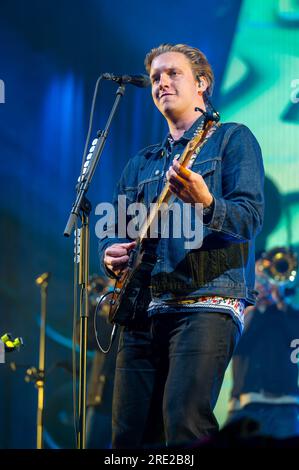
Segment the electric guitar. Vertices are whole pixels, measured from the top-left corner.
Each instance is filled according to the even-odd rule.
[[[140,228],[139,235],[136,241],[136,247],[130,252],[128,264],[127,268],[122,272],[116,280],[110,302],[109,321],[120,325],[128,325],[131,320],[138,318],[138,314],[146,309],[151,299],[149,291],[150,275],[156,262],[156,255],[153,249],[154,244],[150,237],[150,229],[156,222],[161,212],[161,207],[165,208],[173,194],[169,188],[169,182],[167,181],[156,203],[152,204],[147,217]],[[207,140],[214,131],[217,125],[212,120],[208,120],[203,128],[191,139],[178,159],[178,162],[184,167],[190,167]]]

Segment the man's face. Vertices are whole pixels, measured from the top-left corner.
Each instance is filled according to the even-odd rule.
[[[152,94],[154,102],[161,113],[166,117],[172,118],[188,117],[188,113],[193,114],[195,106],[200,106],[199,92],[199,84],[193,75],[190,63],[185,55],[179,52],[166,52],[156,57],[152,62],[150,72],[150,76],[152,84]]]

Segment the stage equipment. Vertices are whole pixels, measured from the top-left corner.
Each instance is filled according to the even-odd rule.
[[[297,274],[298,261],[297,256],[290,248],[280,247],[276,247],[262,254],[261,258],[257,262],[257,272],[261,274],[263,273],[267,276],[270,281],[279,285],[286,285],[294,282]]]
[[[91,205],[86,196],[89,187],[106,142],[113,118],[115,114],[121,99],[124,95],[125,91],[125,80],[120,80],[114,103],[107,121],[105,128],[97,133],[98,138],[93,140],[92,145],[87,155],[87,150],[89,143],[91,133],[94,110],[98,87],[103,77],[103,73],[97,80],[92,103],[88,134],[86,140],[80,176],[79,175],[78,181],[76,198],[71,210],[64,232],[64,236],[69,237],[73,230],[75,223],[80,219],[81,227],[75,233],[75,274],[77,271],[76,264],[79,264],[79,275],[75,282],[79,291],[80,307],[80,362],[79,387],[78,420],[77,449],[86,449],[86,365],[87,343],[88,296],[89,272],[89,216],[91,209]],[[76,299],[74,303],[74,312],[76,312]]]

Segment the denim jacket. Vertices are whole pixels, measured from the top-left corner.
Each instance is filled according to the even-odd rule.
[[[157,250],[157,261],[151,274],[151,286],[152,298],[164,300],[194,298],[207,295],[215,295],[245,299],[248,304],[254,304],[256,295],[254,288],[255,254],[254,241],[262,226],[264,202],[263,189],[264,172],[260,147],[250,130],[244,125],[233,123],[225,123],[220,126],[208,140],[200,152],[192,167],[192,171],[200,173],[214,198],[214,209],[209,221],[203,225],[203,243],[199,249],[185,249],[184,238],[160,238]],[[165,175],[174,157],[182,152],[201,122],[201,117],[193,125],[174,145],[167,158],[167,137],[162,143],[146,147],[127,163],[115,192],[114,203],[116,208],[118,194],[126,195],[128,203],[143,201],[147,206],[157,198],[165,182]],[[103,265],[104,250],[113,243],[132,241],[127,238],[102,238],[99,244],[99,254],[106,274],[111,275]]]

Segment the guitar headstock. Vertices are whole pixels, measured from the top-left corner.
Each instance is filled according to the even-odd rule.
[[[205,125],[203,129],[202,129],[189,141],[179,159],[178,158],[179,163],[186,167],[189,163],[190,160],[194,154],[198,152],[205,139],[208,135],[211,130],[212,130],[215,123],[211,120],[209,120]]]

